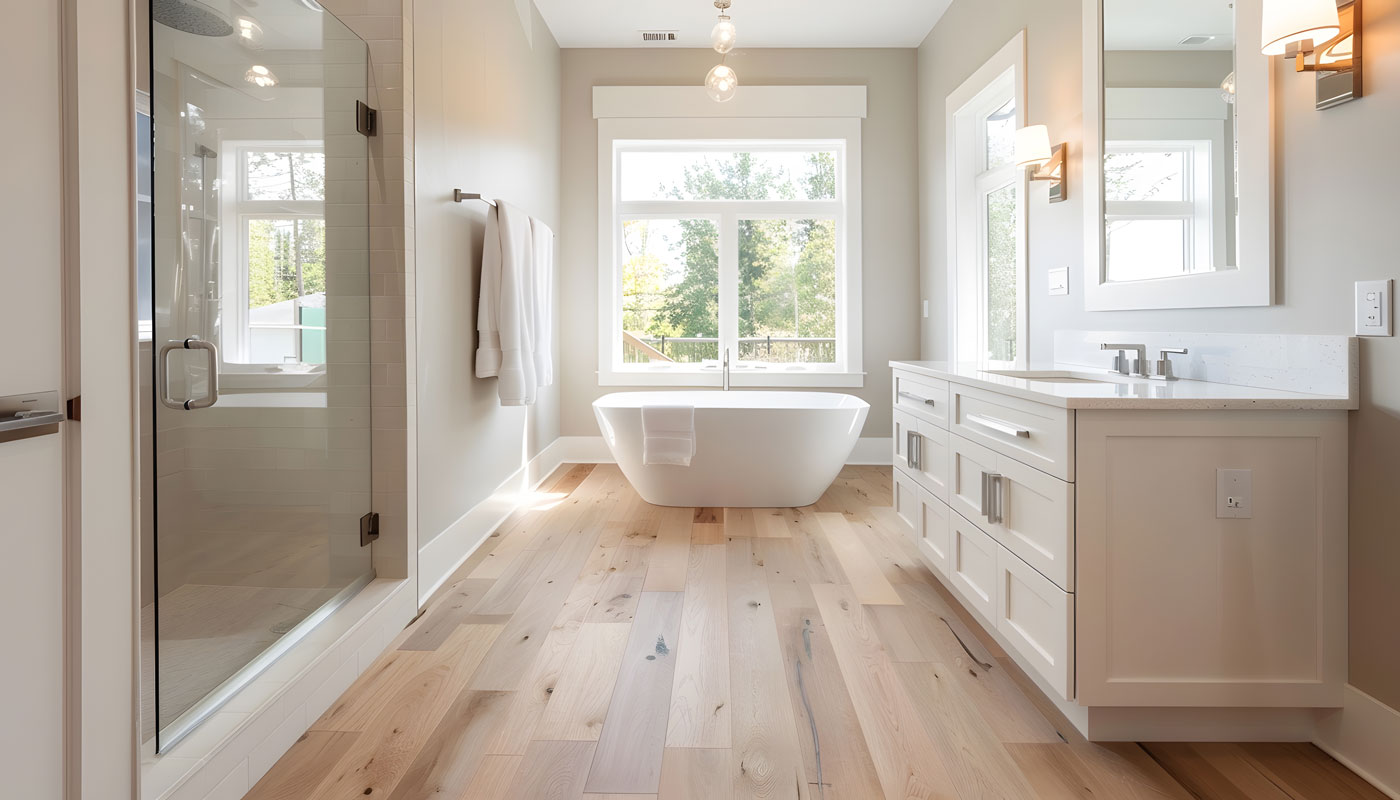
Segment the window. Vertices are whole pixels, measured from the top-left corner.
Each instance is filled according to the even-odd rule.
[[[1025,221],[1026,177],[1014,164],[1014,135],[1023,124],[1024,37],[1020,34],[948,99],[948,155],[950,318],[951,351],[953,360],[996,366],[1023,366],[1027,363]]]
[[[604,385],[708,385],[718,383],[720,364],[728,351],[734,385],[859,386],[863,380],[860,371],[858,224],[859,120],[661,120],[605,119],[600,121],[600,382]]]
[[[222,200],[220,229],[224,237],[222,357],[226,364],[302,372],[326,363],[326,286],[325,157],[320,145],[300,142],[229,142],[223,150],[222,185],[233,189]]]

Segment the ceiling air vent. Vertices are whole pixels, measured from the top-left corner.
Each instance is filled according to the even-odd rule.
[[[1193,35],[1182,39],[1177,43],[1182,46],[1198,46],[1203,45],[1211,41],[1216,37],[1212,35]]]
[[[663,45],[675,43],[677,40],[677,31],[671,30],[664,30],[660,31],[641,31],[641,39],[643,44],[650,45]]]

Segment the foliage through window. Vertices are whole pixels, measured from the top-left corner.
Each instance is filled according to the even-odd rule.
[[[755,369],[805,367],[834,370],[841,360],[838,317],[843,201],[839,177],[842,148],[814,143],[776,145],[764,143],[704,147],[643,142],[620,151],[616,162],[620,201],[616,205],[621,301],[621,365],[712,365],[729,349],[733,361]]]

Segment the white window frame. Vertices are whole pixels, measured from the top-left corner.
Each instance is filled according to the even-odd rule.
[[[228,140],[220,143],[219,170],[221,185],[219,219],[221,246],[220,281],[222,288],[221,327],[221,374],[246,373],[259,376],[318,376],[325,372],[325,365],[245,363],[250,345],[249,328],[247,249],[244,228],[249,219],[325,219],[325,201],[253,201],[246,198],[246,152],[284,152],[325,153],[324,143],[318,140],[294,140],[261,139],[257,140]]]
[[[733,101],[721,105],[708,99],[702,87],[679,87],[595,87],[594,108],[599,128],[599,240],[598,381],[603,386],[719,386],[722,381],[718,364],[624,364],[622,349],[621,251],[624,219],[710,218],[720,224],[720,353],[727,347],[738,358],[738,219],[834,219],[837,223],[836,364],[732,364],[731,385],[751,387],[863,387],[861,307],[861,120],[865,114],[865,87],[745,87]],[[806,149],[838,152],[837,201],[620,201],[620,153],[647,149],[735,151],[736,147],[745,151]],[[811,117],[814,109],[825,116]]]
[[[1214,234],[1217,216],[1224,218],[1223,195],[1212,179],[1212,142],[1208,140],[1166,139],[1160,140],[1110,140],[1105,143],[1105,154],[1158,153],[1177,153],[1183,157],[1183,200],[1104,201],[1106,222],[1145,220],[1183,220],[1183,255],[1182,274],[1216,270],[1219,263],[1224,269],[1225,239],[1222,235],[1217,243]],[[1109,257],[1106,238],[1105,247],[1105,278],[1109,281]]]
[[[986,149],[985,116],[1014,98],[1016,106],[1013,129],[1024,127],[1027,100],[1025,89],[1025,31],[1020,32],[946,99],[947,215],[948,269],[949,360],[992,368],[1025,368],[1029,362],[1026,201],[1029,185],[1026,173],[1010,164],[991,170],[983,169]],[[986,220],[985,203],[990,193],[1008,186],[1015,188],[1017,330],[1016,358],[1010,361],[992,360],[987,356]]]

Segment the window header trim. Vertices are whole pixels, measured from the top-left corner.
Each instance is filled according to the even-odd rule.
[[[709,98],[704,86],[593,86],[593,115],[595,119],[618,118],[865,118],[867,114],[867,86],[742,86],[730,102],[718,103]]]

